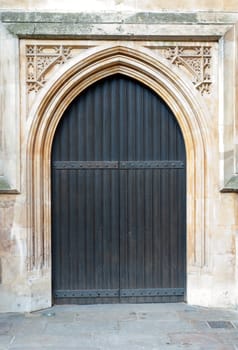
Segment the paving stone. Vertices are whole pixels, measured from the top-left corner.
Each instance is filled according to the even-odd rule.
[[[199,348],[197,349],[202,350],[234,350],[234,347],[231,345],[209,345],[211,346],[206,345],[204,346],[199,346]],[[190,348],[193,349],[193,348],[194,347]]]
[[[46,310],[27,314],[0,314],[0,323],[3,335],[0,335],[0,350],[37,350],[41,349],[46,350],[120,350],[177,350],[181,349],[192,350],[238,350],[238,311],[223,309],[212,309],[196,307],[180,303],[181,304],[156,304],[84,305],[55,306]],[[207,320],[231,322],[234,328],[227,328],[213,329],[208,326]]]
[[[147,332],[151,333],[152,334],[158,334],[167,332],[169,330],[178,331],[193,330],[193,326],[192,326],[191,322],[178,321],[174,321],[152,320],[140,320],[136,322],[131,321],[125,322],[120,322],[120,332],[128,333],[129,332],[135,333],[140,333],[140,330],[143,330],[143,335]]]
[[[12,348],[21,348],[30,349],[34,348],[53,347],[63,347],[66,349],[70,349],[73,347],[80,347],[84,348],[93,346],[92,342],[92,338],[88,335],[83,336],[79,335],[71,336],[66,335],[62,334],[55,334],[54,336],[46,335],[31,336],[31,335],[27,336],[17,337],[12,345]]]
[[[112,322],[125,319],[128,320],[136,320],[138,315],[134,312],[120,312],[113,310],[112,311],[108,310],[104,311],[100,310],[95,313],[96,312],[83,312],[75,314],[75,321],[80,321],[78,322],[84,321],[89,322],[92,320],[98,322]]]
[[[28,318],[24,318],[20,322],[13,324],[11,331],[11,334],[15,334],[16,336],[32,335],[44,334],[43,333],[47,325],[47,321],[43,319],[36,319]]]
[[[95,344],[97,344],[103,349],[111,347],[111,349],[118,347],[122,349],[131,349],[131,347],[142,347],[145,349],[150,349],[154,347],[158,349],[158,348],[164,344],[164,339],[162,339],[158,336],[153,336],[150,334],[141,333],[141,334],[136,333],[132,334],[131,333],[125,334],[118,333],[116,334],[110,334],[105,337],[104,334],[94,334],[93,336],[93,340]]]
[[[88,347],[87,345],[85,348],[85,345],[81,346],[83,345],[79,345],[76,347],[70,347],[70,350],[77,350],[75,349],[80,350],[102,350],[98,347],[93,346]],[[60,347],[59,346],[55,347],[44,347],[41,349],[46,350],[65,350],[65,345],[64,347]]]
[[[229,330],[229,329],[227,330],[223,329],[225,330],[218,329],[220,330],[216,330],[216,336],[220,341],[221,342],[225,344],[235,345],[238,346],[238,334],[237,329]]]
[[[201,310],[197,309],[198,310],[192,310],[188,312],[184,312],[180,310],[177,312],[179,316],[179,318],[186,319],[191,319],[203,321],[213,320],[214,321],[234,321],[238,320],[238,312],[231,311],[227,311],[222,309],[205,309],[201,308]]]
[[[0,320],[0,335],[7,335],[9,332],[12,326],[12,323],[7,321],[4,321]]]
[[[92,347],[87,347],[79,345],[75,347],[70,347],[70,348],[63,346],[63,347],[56,345],[58,346],[43,347],[45,346],[41,347],[43,346],[32,347],[26,348],[25,346],[23,347],[10,347],[9,350],[26,350],[24,349],[31,350],[40,350],[38,349],[47,350],[64,350],[68,349],[73,350],[103,350],[99,348],[94,346]],[[2,350],[1,347],[0,350]],[[5,348],[4,350],[6,350]]]
[[[140,320],[153,320],[157,321],[161,320],[166,321],[175,321],[179,320],[178,316],[175,312],[167,311],[169,312],[162,311],[164,312],[159,312],[153,311],[155,312],[149,311],[151,312],[136,312],[135,315],[135,319]]]
[[[9,345],[13,339],[13,336],[7,335],[1,335],[0,338],[0,347],[5,347]]]
[[[18,350],[26,350],[24,349],[31,350],[36,350],[43,349],[42,346],[38,345],[39,346],[33,346],[27,347],[24,345],[25,346],[10,347],[6,349],[9,350],[15,350],[13,349]]]
[[[199,345],[205,347],[211,347],[211,346],[215,347],[221,346],[219,347],[224,347],[224,343],[220,340],[214,332],[214,334],[208,333],[210,334],[198,333],[172,333],[168,335],[170,336],[171,344],[192,345]]]
[[[106,333],[108,332],[112,332],[116,331],[118,326],[116,322],[110,322],[112,323],[106,322],[95,321],[91,320],[93,321],[87,321],[74,323],[52,323],[47,325],[45,332],[45,334],[61,334],[63,331],[63,334],[72,336],[75,335],[83,333],[84,334],[90,334],[90,332],[95,332],[93,331],[99,332],[101,331]]]

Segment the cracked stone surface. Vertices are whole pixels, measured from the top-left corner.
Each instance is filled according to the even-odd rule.
[[[238,310],[208,308],[192,306],[182,303],[177,304],[139,304],[89,305],[79,306],[75,305],[55,306],[49,309],[26,314],[14,313],[0,314],[0,350],[28,350],[32,349],[55,350],[71,349],[94,350],[143,350],[173,350],[177,349],[200,350],[238,350]],[[210,328],[208,322],[231,322],[233,328]]]

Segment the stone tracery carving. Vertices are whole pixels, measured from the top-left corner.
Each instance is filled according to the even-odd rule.
[[[32,91],[38,92],[42,88],[46,82],[46,77],[47,71],[51,68],[56,65],[61,65],[65,63],[69,59],[72,57],[71,52],[71,46],[57,45],[54,46],[50,45],[26,45],[26,62],[27,70],[26,68],[27,75],[26,80],[28,93]]]
[[[211,86],[212,82],[211,77],[211,57],[212,59],[211,50],[211,46],[179,46],[157,47],[151,47],[151,46],[147,48],[154,49],[159,49],[161,54],[170,61],[178,67],[185,68],[186,72],[190,74],[192,81],[196,88],[202,94],[211,92]]]
[[[186,45],[171,46],[151,45],[146,47],[153,50],[159,50],[160,53],[173,64],[185,70],[190,76],[193,83],[198,91],[203,95],[205,93],[210,94],[212,81],[211,78],[211,61],[212,57],[211,50],[211,46],[184,46]],[[57,65],[62,65],[75,55],[76,52],[73,53],[76,47],[65,45],[43,45],[45,44],[37,45],[31,44],[33,45],[26,45],[26,81],[28,94],[32,91],[36,93],[43,87],[47,80],[49,72]]]
[[[210,71],[211,65],[211,47],[207,46],[190,47],[182,46],[184,47],[178,46],[174,47],[171,47],[164,49],[164,56],[168,59],[174,64],[179,67],[181,65],[185,67],[192,75],[192,81],[196,88],[200,91],[202,95],[205,93],[210,93],[211,81],[211,75]]]

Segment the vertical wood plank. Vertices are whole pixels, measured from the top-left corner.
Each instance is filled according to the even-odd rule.
[[[186,283],[186,169],[150,169],[145,167],[129,169],[100,169],[55,169],[53,165],[54,161],[119,161],[149,161],[160,160],[173,161],[177,160],[186,161],[185,146],[180,128],[168,106],[151,90],[130,78],[115,74],[94,84],[79,95],[67,109],[57,128],[52,150],[52,226],[53,290],[84,290],[172,288],[185,287]],[[119,298],[121,302],[147,302],[182,301],[183,297],[165,297],[132,296]],[[55,299],[58,303],[67,302],[71,303],[115,302],[119,301],[118,297],[76,298]]]

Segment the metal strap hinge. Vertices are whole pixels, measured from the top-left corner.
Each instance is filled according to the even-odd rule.
[[[124,169],[179,169],[184,168],[184,161],[178,161],[172,160],[170,161],[53,161],[53,167],[56,169]]]
[[[109,289],[87,290],[55,290],[54,297],[59,298],[94,298],[107,297],[105,298],[112,297],[148,297],[171,296],[183,296],[185,291],[184,292],[184,288],[149,288],[147,289],[141,288],[137,289]]]

